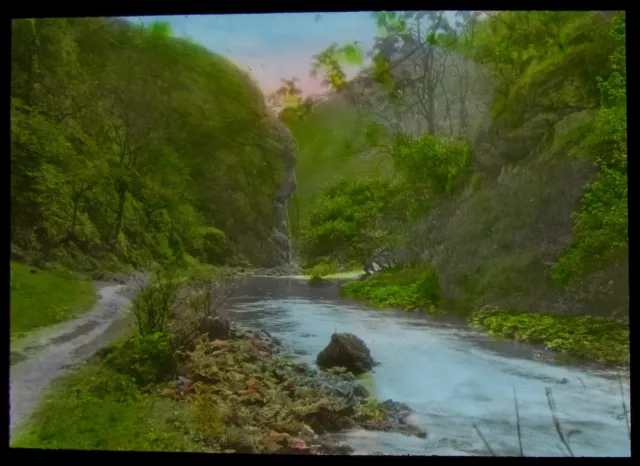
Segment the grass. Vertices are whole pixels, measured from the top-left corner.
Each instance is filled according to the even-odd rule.
[[[39,407],[11,440],[11,447],[58,449],[160,451],[202,451],[203,447],[191,433],[194,413],[187,403],[156,395],[157,384],[175,373],[175,360],[171,343],[168,334],[154,334],[143,337],[135,333],[121,337],[109,346],[99,351],[86,366],[54,382]]]
[[[67,272],[58,272],[39,270],[29,266],[11,261],[11,300],[10,313],[11,321],[10,325],[12,338],[19,337],[27,332],[68,320],[90,309],[97,299],[93,283],[89,280],[80,277]],[[36,269],[36,273],[30,272]]]
[[[10,442],[10,446],[19,448],[128,450],[139,451],[203,451],[202,446],[188,433],[192,415],[187,404],[178,402],[152,394],[144,394],[136,384],[134,379],[94,362],[54,384],[44,402],[14,439]]]

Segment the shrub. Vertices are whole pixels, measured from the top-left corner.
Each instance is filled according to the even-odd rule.
[[[441,302],[441,294],[436,271],[430,264],[425,264],[420,267],[410,268],[394,268],[377,272],[367,279],[360,282],[351,282],[342,288],[342,294],[363,300],[376,307],[394,307],[406,310],[425,309],[433,310],[436,305]]]
[[[214,227],[200,227],[192,239],[192,243],[188,251],[195,257],[199,258],[208,264],[217,265],[224,264],[227,260],[231,258],[232,252],[231,243],[224,232]]]
[[[441,138],[431,135],[426,135],[419,138],[412,139],[405,137],[398,137],[393,152],[394,166],[406,183],[416,194],[420,193],[427,198],[431,195],[453,194],[471,172],[471,148],[468,142]]]
[[[468,319],[469,326],[486,330],[493,336],[515,339],[544,344],[550,349],[573,356],[589,359],[593,359],[606,363],[623,363],[629,361],[629,330],[628,326],[610,319],[585,316],[563,316],[548,314],[538,314],[489,308],[473,312]]]
[[[103,356],[105,365],[121,374],[131,377],[139,386],[143,387],[149,384],[159,382],[176,373],[176,361],[174,355],[173,337],[166,333],[154,333],[145,335],[136,335],[104,352]]]
[[[155,279],[148,287],[141,291],[134,301],[133,306],[133,311],[136,321],[138,332],[141,336],[164,331],[166,323],[173,309],[173,305],[176,299],[181,283],[178,278],[177,273],[177,269],[172,268],[162,271],[157,271]]]
[[[598,78],[598,87],[602,94],[602,107],[599,111],[590,133],[572,153],[583,154],[594,158],[598,171],[597,179],[590,185],[581,202],[580,210],[574,214],[574,232],[571,244],[562,255],[555,266],[552,275],[553,280],[560,285],[568,285],[590,272],[616,261],[628,246],[627,163],[626,49],[625,42],[626,33],[624,14],[616,14],[611,24],[610,35],[616,42],[617,48],[610,58],[611,70],[606,79]]]

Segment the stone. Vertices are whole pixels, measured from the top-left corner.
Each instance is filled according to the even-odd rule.
[[[229,320],[219,316],[208,316],[203,321],[200,328],[201,332],[206,334],[210,340],[226,340],[229,338],[230,334],[231,325]]]
[[[326,369],[338,366],[344,367],[354,374],[360,374],[368,371],[372,369],[374,362],[369,350],[364,342],[354,334],[346,333],[334,333],[329,344],[318,354],[316,361],[319,366]]]

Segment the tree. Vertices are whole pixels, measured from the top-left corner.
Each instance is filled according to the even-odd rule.
[[[168,24],[136,25],[121,19],[16,19],[12,25],[11,136],[12,242],[39,260],[59,260],[74,268],[95,269],[116,261],[133,264],[178,258],[197,250],[198,240],[215,230],[231,241],[228,248],[258,264],[266,260],[273,221],[273,199],[281,184],[282,161],[276,149],[263,144],[269,137],[273,123],[264,107],[262,94],[250,78],[228,61],[187,40],[173,38]]]

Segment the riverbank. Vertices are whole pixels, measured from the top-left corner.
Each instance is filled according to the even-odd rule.
[[[59,382],[16,440],[11,442],[14,447],[93,449],[273,453],[350,453],[349,447],[322,438],[323,434],[351,428],[392,431],[422,436],[425,432],[403,423],[410,410],[404,405],[390,401],[382,403],[372,398],[350,374],[338,371],[320,372],[292,360],[281,352],[279,344],[264,332],[249,330],[233,324],[229,340],[200,339],[191,351],[179,352],[174,365],[155,350],[156,358],[138,358],[143,347],[147,351],[163,339],[128,339],[100,352],[88,365]],[[149,359],[156,365],[152,368],[144,366]]]
[[[472,328],[483,330],[492,337],[513,339],[542,345],[566,357],[581,360],[592,361],[613,366],[628,366],[630,360],[629,337],[629,325],[614,319],[581,315],[575,316],[567,316],[545,313],[534,313],[486,307],[482,309],[465,309],[450,307],[439,298],[437,279],[430,278],[433,274],[421,268],[383,270],[362,281],[348,283],[342,289],[342,295],[365,302],[372,307],[382,308],[387,307],[401,309],[407,311],[426,312],[434,316],[452,316],[461,318]]]
[[[305,280],[257,277],[244,281],[235,294],[227,316],[244,326],[264,329],[282,342],[284,351],[297,355],[297,360],[315,366],[316,357],[335,333],[353,333],[364,341],[378,363],[369,377],[377,398],[399,400],[412,408],[411,421],[428,432],[426,439],[387,432],[355,430],[338,433],[332,436],[353,447],[356,455],[387,454],[394,455],[485,456],[489,453],[474,428],[476,424],[497,456],[519,456],[517,424],[520,425],[525,456],[563,456],[549,408],[546,389],[552,390],[563,432],[580,429],[580,434],[572,435],[571,446],[576,456],[628,456],[629,442],[617,370],[599,365],[558,360],[552,352],[526,342],[508,339],[495,339],[470,328],[456,318],[434,317],[424,312],[408,312],[391,309],[373,309],[361,303],[340,297],[339,285],[330,281],[322,286],[309,286]],[[629,373],[620,370],[625,400],[629,399]],[[520,418],[518,423],[514,407],[514,388],[517,394]]]

